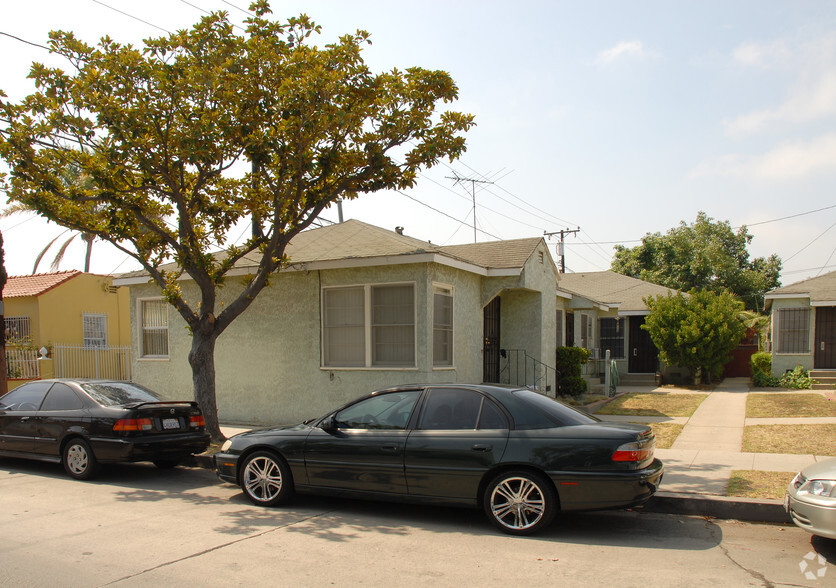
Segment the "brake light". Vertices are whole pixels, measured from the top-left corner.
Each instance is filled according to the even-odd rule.
[[[141,418],[139,419],[121,419],[116,422],[113,427],[113,431],[147,431],[152,430],[152,421],[148,418]]]
[[[189,419],[190,428],[191,427],[197,428],[205,426],[205,418],[201,415],[192,415]]]
[[[641,462],[652,457],[653,455],[653,447],[652,445],[641,448],[637,442],[631,442],[618,447],[614,453],[612,459],[617,462]]]

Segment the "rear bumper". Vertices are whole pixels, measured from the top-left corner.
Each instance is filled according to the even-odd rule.
[[[638,507],[647,502],[658,490],[664,474],[664,466],[660,460],[655,459],[652,463],[641,470],[606,472],[562,472],[550,474],[559,496],[561,510],[567,511],[596,510]]]
[[[211,439],[209,433],[191,433],[187,434],[143,436],[119,438],[91,438],[90,443],[94,454],[100,462],[140,461],[152,461],[156,459],[174,459],[204,452],[210,443]]]

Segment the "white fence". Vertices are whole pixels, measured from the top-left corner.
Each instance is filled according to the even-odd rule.
[[[40,377],[37,352],[29,349],[22,349],[11,347],[6,347],[7,377],[10,379],[36,379]]]
[[[91,347],[80,345],[71,345],[55,344],[53,348],[53,357],[55,376],[61,378],[97,378],[119,380],[131,380],[131,369],[130,346]]]

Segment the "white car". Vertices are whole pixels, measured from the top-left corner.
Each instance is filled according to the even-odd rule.
[[[831,458],[805,467],[789,484],[785,498],[785,507],[792,521],[801,528],[815,535],[836,539],[836,458]]]

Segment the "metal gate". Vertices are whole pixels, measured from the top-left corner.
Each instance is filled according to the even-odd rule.
[[[500,298],[496,297],[489,304],[485,306],[483,314],[483,331],[484,335],[483,352],[483,382],[499,383],[500,374]]]

